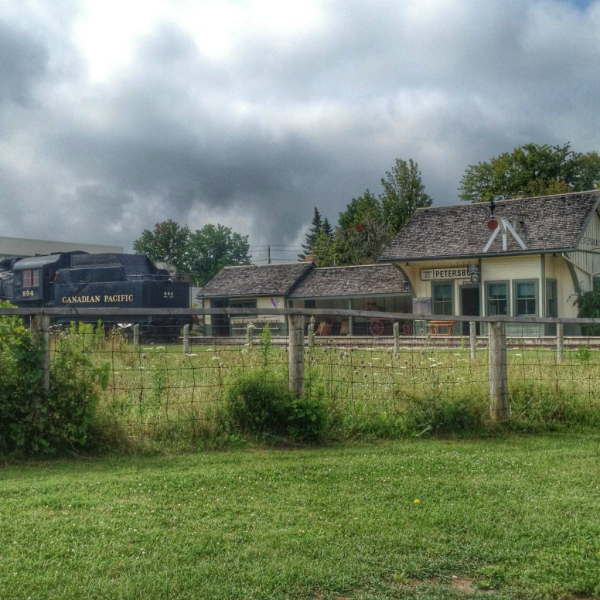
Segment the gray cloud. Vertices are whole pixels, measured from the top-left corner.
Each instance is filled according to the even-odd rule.
[[[16,9],[0,20],[0,58],[0,83],[0,234],[118,243],[128,248],[144,229],[168,217],[200,228],[207,219],[241,226],[254,243],[291,243],[308,223],[315,204],[333,220],[349,201],[367,188],[379,193],[380,179],[397,158],[414,158],[420,165],[426,187],[436,203],[456,202],[458,184],[466,166],[529,141],[552,144],[570,141],[577,150],[600,149],[596,124],[600,81],[595,73],[600,53],[600,0],[581,6],[557,0],[423,1],[341,1],[322,3],[315,24],[288,38],[254,26],[238,32],[229,52],[217,57],[206,56],[183,24],[159,21],[138,41],[131,58],[103,82],[90,81],[72,38],[79,4],[67,2],[57,6],[71,18],[62,30],[47,11],[35,10],[31,28]]]

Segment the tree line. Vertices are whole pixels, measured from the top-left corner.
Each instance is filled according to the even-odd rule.
[[[300,259],[304,259],[306,253],[317,256],[319,266],[341,266],[376,262],[384,249],[410,218],[418,208],[429,207],[433,200],[426,194],[418,164],[411,159],[407,161],[397,159],[393,167],[381,181],[383,190],[377,197],[367,189],[363,195],[353,199],[339,215],[337,226],[333,228],[315,206],[313,218]],[[460,182],[459,199],[472,203],[523,197],[532,197],[590,190],[600,187],[600,157],[597,152],[579,153],[572,150],[569,143],[554,146],[529,143],[484,162],[468,166]]]
[[[396,159],[394,165],[381,180],[382,191],[376,196],[367,188],[362,195],[352,199],[343,212],[339,213],[337,224],[333,227],[315,206],[310,228],[298,259],[303,260],[308,253],[316,255],[319,266],[343,266],[377,262],[383,250],[411,217],[417,209],[431,206],[432,200],[426,192],[418,165],[415,161]],[[468,166],[460,182],[459,199],[469,202],[485,202],[516,197],[531,197],[597,189],[600,185],[600,157],[597,152],[579,153],[572,150],[569,143],[554,146],[529,143],[484,162]],[[211,279],[225,266],[250,264],[248,236],[242,236],[226,226],[209,224],[193,232],[186,225],[182,226],[172,220],[155,224],[154,230],[144,230],[134,245],[135,252],[148,255],[154,262],[165,261],[175,266],[180,272],[189,273],[194,283],[201,286]]]

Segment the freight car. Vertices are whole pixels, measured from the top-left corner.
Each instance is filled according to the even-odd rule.
[[[69,252],[18,259],[14,258],[0,259],[0,298],[9,300],[18,307],[29,308],[39,307],[90,308],[189,308],[190,283],[170,276],[167,270],[158,268],[147,256],[128,254],[90,254],[82,252]],[[144,333],[156,332],[163,336],[169,330],[174,336],[179,335],[179,328],[186,323],[191,322],[191,318],[165,316],[151,316],[127,317],[131,321],[139,324]],[[123,317],[107,316],[102,318],[102,323],[114,323],[123,321]],[[68,320],[58,318],[56,322]],[[98,321],[98,316],[90,320]]]

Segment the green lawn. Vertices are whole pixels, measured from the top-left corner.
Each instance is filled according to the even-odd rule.
[[[254,450],[157,457],[110,458],[6,467],[0,471],[0,599],[80,598],[325,599],[456,598],[597,598],[600,594],[600,435],[577,435],[478,441],[402,441],[351,447],[304,450]]]

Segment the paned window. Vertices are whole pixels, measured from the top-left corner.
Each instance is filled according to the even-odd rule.
[[[546,282],[546,317],[558,317],[557,296],[557,280],[548,279]]]
[[[36,270],[23,270],[23,288],[39,287],[39,270],[35,269]]]
[[[229,307],[232,308],[253,308],[253,309],[257,307],[257,302],[255,298],[250,300],[237,300],[229,302]]]
[[[438,315],[453,315],[453,283],[432,283],[433,307],[432,305],[433,314]]]
[[[488,316],[493,316],[497,315],[506,316],[508,315],[508,283],[504,282],[495,283],[487,283],[487,312]]]
[[[515,284],[515,305],[516,307],[515,316],[533,316],[537,315],[537,285],[536,281],[517,281]]]

